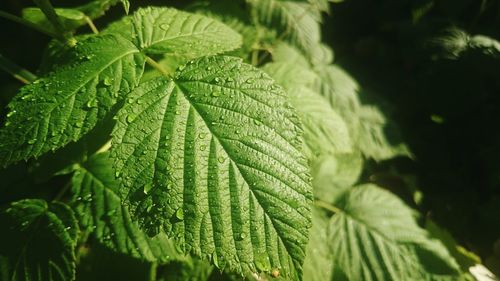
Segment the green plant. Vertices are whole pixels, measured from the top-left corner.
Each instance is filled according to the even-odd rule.
[[[149,280],[229,278],[305,280],[458,280],[471,278],[467,273],[468,267],[476,262],[437,226],[423,227],[424,220],[400,198],[376,185],[360,181],[360,175],[371,161],[413,156],[404,143],[391,144],[384,131],[388,120],[377,107],[360,103],[361,86],[333,61],[333,51],[321,42],[321,13],[329,10],[327,0],[293,1],[268,0],[228,1],[193,1],[182,10],[164,7],[133,8],[134,12],[98,31],[92,20],[103,15],[108,8],[121,2],[128,13],[129,1],[98,0],[79,7],[55,9],[49,1],[35,1],[39,8],[26,8],[22,19],[8,14],[2,15],[35,28],[56,38],[48,46],[36,77],[6,60],[2,66],[26,84],[9,103],[4,125],[0,131],[0,160],[7,201],[0,215],[3,228],[0,241],[0,275],[2,280],[67,280],[103,277],[98,264],[100,250],[116,259],[131,258]],[[94,34],[76,33],[79,27],[87,23]],[[213,266],[224,272],[224,278],[213,271]]]

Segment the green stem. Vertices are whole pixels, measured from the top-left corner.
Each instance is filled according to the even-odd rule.
[[[4,18],[23,25],[27,27],[35,30],[49,36],[53,38],[57,38],[58,34],[57,36],[56,34],[46,30],[35,24],[24,19],[8,13],[0,10],[0,17]]]
[[[19,66],[2,55],[0,53],[0,68],[5,71],[11,74],[13,77],[26,84],[30,83],[36,80],[37,78],[34,74],[27,70]]]
[[[150,267],[149,276],[148,275],[149,279],[147,280],[153,281],[157,280],[157,271],[158,263],[154,262],[152,262]]]
[[[87,16],[85,16],[85,20],[90,28],[94,34],[99,34],[99,32],[97,28],[94,24],[91,18]]]
[[[158,63],[154,60],[148,56],[146,58],[146,63],[147,63],[158,71],[163,75],[167,77],[170,77],[170,74]]]
[[[341,213],[342,211],[341,209],[326,202],[319,200],[315,200],[314,203],[317,206],[325,209],[334,213]]]
[[[66,31],[62,22],[51,3],[50,0],[33,0],[34,3],[40,8],[47,18],[51,23],[57,32],[57,39],[64,43],[71,45],[74,40],[70,32]]]

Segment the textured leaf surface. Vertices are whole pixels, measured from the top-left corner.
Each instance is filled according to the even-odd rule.
[[[276,29],[289,42],[296,46],[303,52],[307,54],[314,48],[314,45],[320,43],[320,25],[319,27],[320,16],[317,10],[312,6],[307,3],[303,3],[291,1],[269,0],[248,0],[253,10],[256,21],[270,28]]]
[[[240,35],[224,24],[214,19],[199,15],[184,12],[169,8],[150,8],[140,9],[131,16],[127,17],[108,28],[107,32],[120,34],[133,42],[146,53],[157,54],[169,53],[170,54],[180,54],[185,57],[193,58],[205,55],[211,55],[235,49],[241,46],[242,40]]]
[[[178,259],[182,257],[172,242],[162,233],[152,238],[146,235],[130,217],[128,207],[122,204],[118,193],[119,184],[115,177],[112,167],[112,163],[107,153],[102,153],[93,156],[76,170],[72,180],[73,197],[76,212],[80,222],[86,229],[91,231],[97,240],[112,250],[149,261],[157,261],[164,262],[173,259]]]
[[[363,185],[352,188],[336,199],[335,205],[342,211],[331,217],[328,233],[328,240],[333,259],[333,280],[459,280],[459,270],[455,260],[451,257],[445,246],[435,239],[431,239],[429,234],[417,225],[415,218],[415,213],[394,195],[382,189],[372,185]]]
[[[28,199],[12,203],[0,213],[0,222],[2,229],[0,236],[0,276],[1,280],[19,281],[23,280],[44,281],[69,281],[74,279],[75,273],[75,250],[78,231],[78,225],[71,209],[62,203],[48,203],[42,200]]]
[[[126,40],[113,35],[107,35],[99,37],[92,37],[78,44],[73,51],[71,63],[22,88],[20,92],[9,105],[10,111],[5,125],[0,132],[0,165],[6,165],[20,160],[39,156],[47,152],[61,147],[72,141],[76,141],[96,125],[123,94],[128,92],[136,86],[142,74],[144,65],[144,56],[140,54],[136,47]]]
[[[242,272],[269,271],[280,267],[282,275],[293,279],[300,275],[310,223],[311,190],[306,160],[301,151],[300,126],[292,108],[286,102],[284,92],[266,74],[236,58],[226,57],[209,57],[190,62],[171,82],[162,77],[145,83],[131,93],[130,102],[118,114],[118,122],[113,134],[113,155],[118,175],[123,175],[123,198],[131,204],[131,210],[142,226],[154,232],[161,226],[185,246],[186,250],[205,257],[212,255],[213,263],[220,268],[228,268]]]

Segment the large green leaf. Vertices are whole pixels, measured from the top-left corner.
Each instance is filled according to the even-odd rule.
[[[303,3],[292,1],[268,0],[247,0],[251,6],[255,22],[277,30],[281,37],[297,47],[306,54],[310,54],[311,50],[313,50],[315,45],[319,43],[321,39],[319,23],[321,19],[317,10],[311,5],[307,3]]]
[[[241,46],[242,42],[241,36],[236,32],[224,24],[214,19],[199,15],[184,12],[170,8],[163,8],[149,7],[140,9],[131,16],[128,16],[107,28],[106,32],[113,33],[117,33],[132,41],[137,47],[150,54],[161,54],[165,53],[193,58],[205,55],[211,55],[235,49]]]
[[[48,203],[42,200],[29,199],[12,203],[0,212],[0,223],[2,227],[0,234],[0,280],[21,281],[29,280],[38,281],[67,281],[74,280],[75,274],[75,250],[78,231],[78,225],[73,213],[69,207],[61,203]]]
[[[115,160],[116,170],[123,180],[122,197],[130,204],[132,213],[144,228],[156,232],[162,227],[189,251],[203,257],[211,256],[216,266],[244,272],[281,270],[281,275],[294,279],[300,276],[310,224],[310,206],[312,197],[306,158],[302,155],[301,128],[292,108],[286,101],[285,93],[268,75],[236,58],[218,56],[203,58],[189,63],[177,73],[173,82],[162,77],[146,82],[131,93],[128,104],[118,113],[118,122],[113,134],[112,156]]]
[[[79,139],[97,124],[120,98],[136,86],[142,74],[144,66],[144,57],[134,45],[122,38],[112,35],[96,36],[79,43],[72,51],[70,63],[55,70],[44,77],[22,88],[20,93],[11,101],[5,126],[0,131],[0,165],[4,166],[14,162],[32,157],[37,157],[51,150],[57,149],[71,142]]]
[[[328,246],[332,254],[333,262],[333,280],[459,280],[459,268],[456,262],[451,256],[444,245],[437,240],[431,238],[429,234],[417,224],[414,211],[405,205],[399,198],[387,191],[373,185],[362,185],[350,189],[335,200],[335,204],[339,211],[331,218],[328,230]]]
[[[81,224],[95,236],[100,243],[115,251],[146,260],[164,262],[173,259],[178,259],[182,257],[172,242],[163,233],[151,238],[139,229],[137,223],[131,220],[127,205],[122,205],[119,195],[119,184],[115,177],[112,167],[112,162],[109,158],[107,153],[101,153],[93,156],[77,168],[72,180],[73,200],[75,204],[75,210]]]

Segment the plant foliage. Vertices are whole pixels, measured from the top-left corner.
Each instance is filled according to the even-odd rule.
[[[376,170],[396,158],[411,162],[414,156],[390,117],[384,103],[366,103],[374,97],[334,60],[334,52],[321,40],[322,17],[332,9],[328,0],[309,0],[190,1],[171,7],[138,6],[125,0],[94,0],[75,7],[53,7],[49,1],[34,1],[39,7],[25,7],[21,18],[7,16],[54,37],[47,47],[36,76],[26,71],[14,71],[10,62],[3,67],[25,83],[8,102],[0,133],[0,179],[10,187],[1,189],[0,280],[99,280],[127,278],[150,280],[272,280],[473,280],[468,268],[482,261],[459,245],[450,234],[417,210],[421,191],[413,184],[409,197],[386,188]],[[456,61],[473,53],[498,58],[500,44],[492,38],[449,28],[427,40],[425,46],[436,51],[434,56]],[[112,8],[121,3],[126,13],[120,20],[107,15],[124,12]],[[415,22],[423,17],[427,9],[413,13]],[[110,24],[97,28],[92,20],[105,16],[98,21]]]

